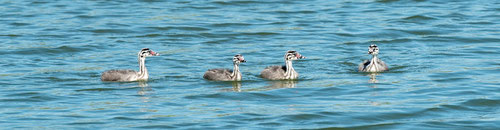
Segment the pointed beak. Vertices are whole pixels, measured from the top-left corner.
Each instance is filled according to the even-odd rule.
[[[297,56],[298,59],[305,59],[306,57],[299,54]]]
[[[239,58],[239,61],[242,62],[246,62],[246,60],[242,57],[243,58]]]
[[[150,50],[151,55],[155,56],[159,56],[160,54],[155,52],[151,50],[151,52]]]

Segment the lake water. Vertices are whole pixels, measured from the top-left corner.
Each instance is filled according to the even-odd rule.
[[[0,4],[0,129],[132,129],[143,128],[162,129],[166,128],[279,129],[349,128],[364,129],[427,129],[431,128],[456,129],[500,129],[500,2],[496,0],[358,0],[195,0],[191,1],[171,0],[150,0],[118,1],[90,0],[34,2],[20,0],[3,0]],[[137,52],[146,46],[162,55],[148,58],[147,65],[150,75],[149,82],[101,82],[100,75],[103,71],[113,69],[138,69]],[[284,65],[283,56],[286,50],[297,50],[308,59],[295,61],[294,66],[300,77],[295,81],[271,81],[260,78],[260,71],[270,65]],[[218,68],[232,68],[231,57],[240,52],[248,62],[240,65],[243,76],[243,82],[217,82],[204,80],[202,76],[207,69]],[[390,71],[376,74],[357,72],[357,65],[370,57],[367,53],[369,44],[377,44],[380,49],[379,57],[389,65]]]

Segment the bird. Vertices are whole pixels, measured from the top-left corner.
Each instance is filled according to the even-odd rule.
[[[120,82],[137,81],[147,81],[149,76],[148,71],[145,65],[145,63],[146,57],[155,56],[159,56],[159,54],[148,48],[142,48],[138,53],[139,72],[132,70],[119,70],[113,69],[115,70],[109,70],[102,73],[101,78],[102,81],[116,81]]]
[[[266,79],[273,80],[290,80],[297,79],[299,75],[294,69],[292,65],[292,61],[295,60],[301,59],[305,59],[306,57],[301,55],[299,52],[292,50],[290,50],[286,52],[284,56],[285,61],[285,65],[283,66],[276,65],[274,66],[269,66],[264,69],[261,73],[261,77]]]
[[[234,68],[233,70],[227,69],[222,68],[212,69],[207,70],[203,76],[204,79],[216,81],[240,81],[242,80],[242,76],[240,71],[239,68],[239,64],[246,61],[242,55],[240,54],[236,54],[233,58],[233,62]]]
[[[370,60],[365,60],[361,63],[359,64],[358,69],[359,72],[381,72],[390,70],[388,68],[388,67],[385,62],[384,62],[378,58],[379,50],[379,49],[376,44],[372,44],[369,46],[368,53],[372,55],[372,59]]]

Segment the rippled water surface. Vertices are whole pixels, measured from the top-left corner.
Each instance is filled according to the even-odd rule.
[[[500,12],[500,2],[496,0],[354,0],[198,0],[194,1],[168,0],[106,1],[102,0],[50,1],[28,1],[6,0],[0,2],[0,67],[0,128],[5,129],[55,129],[96,128],[119,129],[151,128],[155,129],[172,128],[290,129],[339,128],[422,129],[435,128],[500,129]],[[147,63],[150,74],[149,82],[101,82],[100,75],[103,71],[111,69],[138,69],[137,52],[146,46],[162,55],[148,58]],[[295,81],[271,81],[260,78],[260,71],[270,65],[284,65],[283,56],[286,50],[297,50],[308,59],[293,62],[301,77]],[[240,65],[243,76],[243,82],[218,82],[203,80],[202,75],[209,68],[232,68],[231,57],[240,52],[248,62]],[[357,73],[357,65],[370,57],[367,53],[368,46],[374,43],[380,47],[380,58],[389,65],[390,71],[376,74]]]

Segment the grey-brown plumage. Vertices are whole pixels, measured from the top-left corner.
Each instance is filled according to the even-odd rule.
[[[232,79],[231,75],[233,72],[233,71],[229,69],[225,69],[220,68],[216,69],[210,69],[206,71],[203,77],[204,78],[210,80],[223,81],[227,81]]]
[[[371,44],[368,50],[368,54],[370,54],[372,55],[372,59],[370,60],[364,60],[362,63],[358,65],[358,71],[361,72],[380,72],[387,71],[389,70],[387,65],[383,61],[378,58],[379,50],[379,49],[375,44]]]
[[[136,71],[132,70],[110,70],[103,72],[101,76],[101,80],[104,81],[127,81],[127,79],[131,79],[134,78],[137,73]]]
[[[147,69],[145,65],[145,61],[146,57],[153,56],[158,56],[159,54],[147,48],[143,48],[138,54],[139,70],[139,72],[132,70],[109,70],[102,73],[101,78],[102,81],[136,81],[140,80],[143,81],[147,81],[149,76]]]
[[[287,51],[284,56],[285,62],[285,66],[270,66],[265,68],[261,73],[261,77],[266,79],[273,80],[295,79],[300,75],[294,70],[292,63],[293,60],[302,59],[306,58],[296,51],[290,50],[292,51]]]
[[[284,76],[286,72],[286,66],[282,66],[277,65],[273,66],[269,66],[264,69],[261,73],[261,77],[265,78],[266,79],[275,80],[279,80],[284,79]],[[299,73],[295,74],[298,75],[298,74]]]
[[[227,69],[220,69],[222,68],[216,69],[211,69],[207,70],[203,76],[203,78],[208,80],[223,81],[241,81],[242,77],[241,73],[239,69],[239,64],[242,62],[247,62],[241,54],[238,54],[233,57],[233,63],[234,67],[233,70]]]

